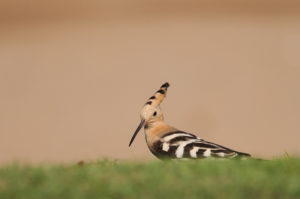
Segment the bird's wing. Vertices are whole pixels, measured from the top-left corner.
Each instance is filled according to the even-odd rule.
[[[236,151],[211,142],[208,142],[192,134],[187,133],[182,131],[176,131],[168,133],[161,137],[161,139],[155,143],[154,142],[154,147],[152,152],[156,155],[160,157],[183,158],[196,158],[217,157],[227,157],[246,156],[250,156],[249,154],[238,152]]]

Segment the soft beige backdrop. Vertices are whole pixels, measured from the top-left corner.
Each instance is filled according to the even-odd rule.
[[[221,0],[207,1],[124,1],[119,0],[111,1],[35,1],[1,0],[0,8],[0,164],[17,160],[23,162],[70,162],[96,160],[103,157],[115,159],[155,159],[148,150],[141,132],[130,149],[128,143],[139,121],[139,112],[146,99],[152,95],[164,81],[169,81],[171,85],[166,99],[162,105],[167,122],[183,130],[194,133],[205,139],[261,157],[271,158],[281,156],[286,152],[295,155],[300,154],[300,55],[300,7],[297,1],[243,1],[233,0],[225,2]]]

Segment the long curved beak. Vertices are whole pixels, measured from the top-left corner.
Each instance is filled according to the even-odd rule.
[[[145,122],[145,121],[146,120],[142,119],[139,125],[133,135],[130,141],[129,146],[130,147],[136,136],[140,130],[143,126]]]

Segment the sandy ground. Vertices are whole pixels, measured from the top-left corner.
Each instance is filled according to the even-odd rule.
[[[88,161],[106,157],[114,159],[154,159],[146,146],[143,134],[139,134],[132,147],[128,149],[128,143],[139,121],[139,112],[146,99],[152,95],[163,82],[169,81],[171,85],[167,98],[162,105],[166,121],[177,128],[196,134],[200,137],[260,157],[268,158],[281,156],[286,152],[292,155],[300,155],[300,57],[300,7],[297,1],[225,1],[130,1],[64,1],[32,1],[2,0],[0,6],[0,164],[16,161],[37,163],[42,162],[70,162],[82,160]]]

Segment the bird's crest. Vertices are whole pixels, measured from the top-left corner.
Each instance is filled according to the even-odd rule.
[[[166,96],[167,90],[169,86],[170,86],[168,82],[167,82],[163,84],[158,91],[155,92],[147,101],[143,107],[141,111],[141,118],[146,120],[151,117],[156,108],[157,108]]]

